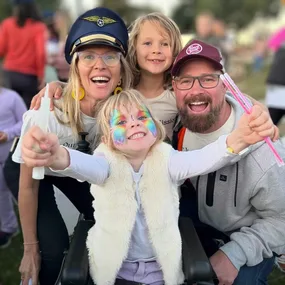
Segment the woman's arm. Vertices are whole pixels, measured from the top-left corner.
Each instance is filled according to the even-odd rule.
[[[38,193],[39,181],[32,179],[32,169],[24,164],[21,164],[19,191],[18,203],[19,207],[20,219],[22,227],[23,233],[24,242],[31,243],[37,241],[37,237],[36,222],[37,218],[38,198]]]
[[[32,179],[32,168],[27,167],[25,164],[21,164],[20,180],[19,191],[18,204],[19,208],[20,220],[23,234],[24,244],[24,253],[19,270],[23,278],[23,282],[27,282],[32,277],[32,284],[38,284],[38,275],[40,267],[40,256],[38,240],[37,235],[37,221],[38,199],[38,193],[39,181]]]

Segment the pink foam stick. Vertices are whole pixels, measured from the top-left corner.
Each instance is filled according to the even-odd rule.
[[[229,75],[225,76],[226,75],[222,75],[220,76],[223,82],[230,91],[235,98],[239,103],[247,114],[248,114],[251,112],[251,108],[243,95],[238,88],[233,82]],[[278,166],[283,166],[284,164],[284,162],[280,155],[278,153],[269,137],[265,137],[264,139],[267,144],[273,153],[277,162]],[[236,88],[233,87],[231,83],[233,83],[235,87]]]
[[[231,78],[227,73],[224,73],[224,76],[234,89],[237,93],[237,94],[248,109],[250,111],[252,106],[249,102],[245,96],[239,89],[232,79]]]

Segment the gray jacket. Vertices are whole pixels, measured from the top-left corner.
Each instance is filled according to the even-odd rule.
[[[258,143],[250,148],[245,157],[235,164],[224,167],[212,174],[214,176],[210,180],[207,174],[190,180],[196,187],[198,195],[198,205],[199,217],[201,221],[229,235],[231,241],[219,248],[226,254],[237,269],[244,265],[253,266],[259,263],[265,258],[272,257],[274,251],[277,254],[285,253],[285,167],[279,167],[267,144],[263,143]],[[233,106],[236,116],[236,124],[243,112],[237,101],[227,95],[227,101]],[[280,141],[273,143],[280,154],[285,161],[285,148]]]

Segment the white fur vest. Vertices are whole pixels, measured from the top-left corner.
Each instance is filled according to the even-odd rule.
[[[112,152],[102,143],[96,150],[96,152],[104,153],[110,165],[110,175],[104,184],[100,186],[96,185],[91,185],[91,192],[95,199],[93,203],[95,211],[94,216],[97,223],[89,230],[87,241],[87,246],[89,253],[90,273],[96,285],[109,285],[114,284],[116,276],[123,262],[127,256],[132,231],[135,221],[136,214],[138,207],[135,197],[135,185],[132,177],[131,166],[127,160],[123,155]],[[150,241],[156,254],[157,260],[161,267],[166,285],[171,285],[182,284],[184,277],[182,272],[181,255],[181,239],[178,226],[179,204],[179,198],[176,184],[171,181],[168,170],[168,163],[171,150],[171,146],[164,143],[158,143],[153,149],[148,157],[144,160],[144,171],[141,179],[139,183],[139,190],[146,221],[148,228]]]

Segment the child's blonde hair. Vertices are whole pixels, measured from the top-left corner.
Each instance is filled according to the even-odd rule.
[[[168,17],[159,12],[154,12],[149,14],[141,16],[132,23],[130,27],[129,44],[129,50],[128,54],[127,59],[130,65],[130,67],[134,76],[134,88],[139,83],[140,79],[140,67],[138,66],[137,59],[136,49],[137,39],[140,32],[141,27],[147,20],[154,25],[158,26],[165,30],[170,39],[170,43],[173,55],[173,61],[182,49],[182,42],[180,30],[174,21]],[[171,86],[171,82],[170,67],[165,73],[164,87],[165,89]]]
[[[63,112],[65,119],[64,121],[57,116],[58,121],[63,124],[66,124],[70,126],[74,135],[77,136],[79,132],[84,131],[81,116],[79,99],[75,99],[71,95],[73,91],[76,98],[80,98],[80,89],[81,85],[79,73],[77,65],[78,60],[76,52],[72,59],[70,67],[69,79],[67,84],[63,91],[62,99],[60,105],[56,106]],[[120,60],[121,66],[121,87],[127,89],[131,87],[132,79],[132,75],[131,70],[128,63],[122,55]],[[100,106],[100,102],[97,102],[95,108],[96,114]]]
[[[151,111],[147,105],[145,99],[139,91],[132,89],[122,91],[122,92],[117,95],[109,97],[104,103],[101,107],[98,113],[97,120],[98,127],[99,129],[99,133],[104,137],[104,141],[108,147],[116,151],[116,149],[113,143],[110,124],[110,121],[113,114],[114,110],[120,110],[121,106],[123,106],[128,109],[135,106],[139,109],[144,109],[146,108],[149,112],[155,124],[157,131],[157,135],[156,139],[155,144],[164,140],[165,136],[165,130],[161,122],[156,119],[152,116]]]

